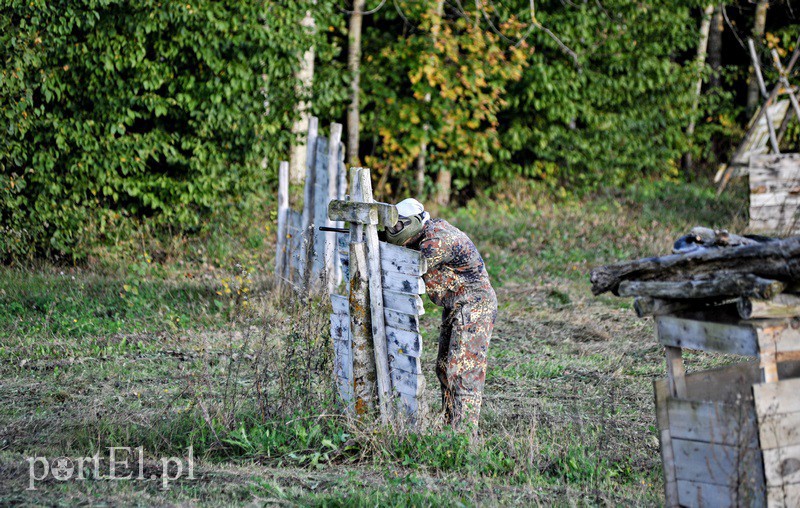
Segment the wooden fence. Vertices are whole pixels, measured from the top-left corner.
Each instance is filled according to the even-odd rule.
[[[339,252],[349,285],[347,294],[332,294],[331,334],[335,352],[335,376],[341,398],[356,415],[367,414],[378,403],[382,419],[385,424],[397,415],[415,421],[420,412],[425,380],[421,367],[422,340],[419,319],[424,310],[420,296],[426,290],[422,278],[427,268],[425,258],[417,251],[377,241],[377,224],[394,224],[398,218],[395,206],[373,202],[368,168],[352,168],[350,201],[331,202],[329,214],[334,219],[346,219],[351,225],[349,234],[340,234]]]
[[[341,281],[341,265],[337,262],[334,232],[319,232],[319,226],[342,226],[327,220],[327,206],[331,200],[344,198],[346,190],[346,172],[344,164],[344,147],[341,142],[342,124],[331,123],[329,139],[318,135],[318,118],[312,117],[309,122],[308,137],[307,168],[302,209],[294,209],[290,203],[289,176],[289,162],[281,162],[279,174],[278,213],[278,228],[276,252],[276,276],[279,286],[289,284],[296,289],[303,291],[325,288],[329,295]]]

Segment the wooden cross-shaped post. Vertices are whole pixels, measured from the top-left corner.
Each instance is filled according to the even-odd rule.
[[[372,370],[373,360],[381,420],[386,425],[389,421],[391,386],[385,325],[381,264],[377,228],[378,224],[388,227],[394,226],[399,218],[395,205],[374,202],[373,198],[369,168],[351,168],[351,195],[348,201],[332,200],[328,208],[329,220],[350,222],[350,324],[353,349],[353,376],[356,414],[364,414],[372,405]],[[374,350],[374,359],[364,354]]]

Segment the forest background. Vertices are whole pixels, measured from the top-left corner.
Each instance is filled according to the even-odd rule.
[[[760,99],[754,87],[745,39],[754,36],[768,85],[777,81],[768,52],[775,48],[785,60],[800,34],[800,7],[787,0],[708,3],[701,0],[490,1],[364,2],[241,1],[7,0],[0,2],[0,123],[0,257],[6,264],[42,258],[76,263],[126,249],[142,231],[152,238],[202,237],[222,228],[235,234],[248,224],[271,222],[279,161],[289,159],[292,145],[299,141],[292,128],[304,112],[347,125],[348,163],[371,167],[379,200],[410,194],[439,203],[464,202],[479,193],[502,195],[502,189],[520,182],[556,196],[583,195],[651,178],[708,182],[719,164],[726,162]],[[800,130],[794,127],[784,141],[786,150],[797,149]],[[313,62],[313,82],[303,78],[303,66]]]

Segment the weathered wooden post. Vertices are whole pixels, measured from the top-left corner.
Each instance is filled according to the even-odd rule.
[[[283,283],[287,258],[287,223],[289,208],[289,163],[286,161],[282,161],[279,167],[278,211],[276,254],[276,266],[275,270],[276,278],[276,285],[280,288]]]
[[[370,367],[361,364],[361,360],[371,344],[374,355],[374,366],[380,412],[383,423],[389,423],[389,403],[391,388],[384,311],[380,251],[377,234],[378,223],[389,228],[398,221],[397,209],[392,205],[373,202],[371,182],[368,168],[351,168],[351,201],[332,200],[328,208],[329,220],[351,222],[350,251],[350,314],[355,404],[356,414],[362,414],[371,406],[369,389]],[[367,287],[363,286],[365,268],[366,272]],[[369,329],[365,321],[369,315]],[[362,339],[364,332],[369,334]],[[367,313],[363,307],[368,307]]]

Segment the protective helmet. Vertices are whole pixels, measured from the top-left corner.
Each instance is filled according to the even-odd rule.
[[[401,216],[396,224],[392,227],[386,229],[386,238],[389,243],[402,246],[409,240],[417,236],[422,231],[423,225],[423,218],[421,213],[410,217],[405,217]]]
[[[396,205],[399,216],[398,222],[392,228],[387,228],[386,232],[387,242],[397,245],[402,245],[419,234],[423,227],[430,217],[428,213],[424,211],[424,206],[417,200],[413,198],[408,198],[401,201]]]

